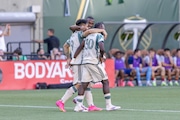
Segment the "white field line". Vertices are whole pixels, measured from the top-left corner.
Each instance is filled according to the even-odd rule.
[[[180,113],[180,110],[155,110],[141,109],[121,109],[119,110],[126,111],[141,112],[154,112],[169,113]],[[45,109],[57,109],[57,107],[49,106],[35,106],[21,105],[4,105],[0,104],[0,107],[4,107],[15,108],[30,108]],[[71,107],[66,107],[66,109],[73,110],[73,108]],[[104,108],[103,108],[104,110],[106,109]]]

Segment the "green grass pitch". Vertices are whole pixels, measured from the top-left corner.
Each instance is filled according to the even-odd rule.
[[[42,90],[20,91],[0,91],[0,120],[180,120],[180,87],[139,87],[131,88],[127,87],[125,88],[117,88],[111,89],[112,103],[116,105],[121,105],[122,109],[118,111],[111,111],[109,112],[104,110],[99,112],[77,113],[73,111],[74,105],[72,102],[72,97],[65,105],[67,112],[65,113],[60,112],[55,105],[55,101],[63,95],[65,91],[64,89],[48,90]],[[92,89],[94,99],[94,103],[99,107],[105,108],[105,103],[101,89]]]

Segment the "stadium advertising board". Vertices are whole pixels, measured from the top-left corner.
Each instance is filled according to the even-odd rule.
[[[47,61],[20,61],[12,62],[14,61],[4,62],[0,62],[0,78],[0,90],[22,90],[35,89],[35,87],[36,83],[40,82],[44,82],[48,84],[61,84],[68,83],[72,82],[73,76],[71,70],[68,68],[66,68],[66,61],[54,61],[51,60]],[[114,87],[114,61],[109,59],[109,60],[106,61],[104,65],[106,69],[109,79],[110,83],[110,87]],[[98,88],[102,87],[102,83],[98,83],[93,86],[94,88]]]

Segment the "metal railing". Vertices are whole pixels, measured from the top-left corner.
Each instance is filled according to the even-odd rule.
[[[21,41],[17,42],[9,42],[6,44],[7,48],[7,52],[11,52],[9,53],[13,52],[13,50],[12,47],[13,49],[12,45],[18,44],[18,48],[21,48],[22,50],[22,44],[38,44],[38,48],[41,48],[41,44],[33,41]],[[36,52],[35,47],[35,45],[33,45],[33,53]]]

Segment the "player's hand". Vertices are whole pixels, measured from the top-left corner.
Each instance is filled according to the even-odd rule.
[[[11,28],[10,24],[6,24],[6,29],[11,29]]]
[[[106,40],[108,35],[106,31],[104,29],[102,33],[103,35],[105,40]]]
[[[100,57],[100,62],[102,63],[106,61],[106,56],[103,55],[103,57]]]

